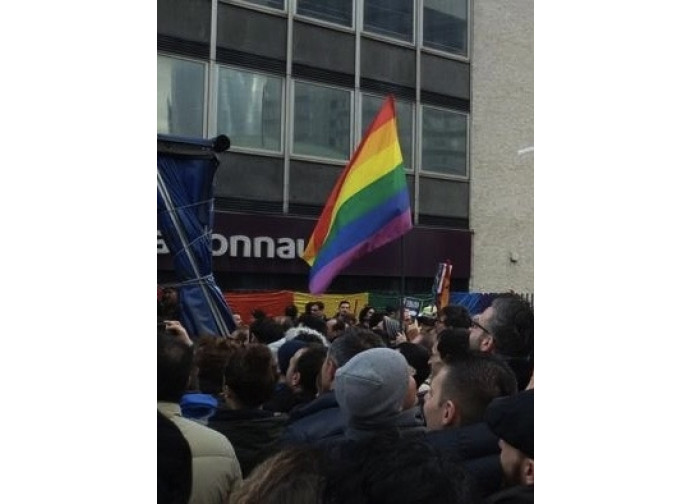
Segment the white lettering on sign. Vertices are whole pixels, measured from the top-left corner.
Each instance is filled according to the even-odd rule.
[[[255,258],[266,258],[273,259],[277,257],[281,259],[289,260],[297,258],[303,254],[305,246],[304,239],[294,239],[286,237],[275,239],[265,236],[260,236],[251,238],[245,235],[234,235],[227,237],[213,232],[211,240],[212,256],[217,257],[228,255],[232,257]],[[158,231],[157,254],[170,254],[169,249],[163,239],[160,231]]]
[[[157,231],[157,253],[160,254],[166,254],[170,253],[170,252],[165,242],[162,237],[161,231]]]

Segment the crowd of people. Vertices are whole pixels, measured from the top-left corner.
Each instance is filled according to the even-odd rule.
[[[414,318],[407,311],[367,306],[353,314],[348,300],[341,301],[336,313],[326,314],[321,301],[308,302],[301,313],[295,305],[287,306],[282,316],[267,316],[258,306],[249,322],[236,319],[237,329],[228,337],[190,335],[176,318],[175,293],[165,292],[158,312],[158,501],[168,503],[236,504],[307,503],[427,503],[485,504],[533,502],[534,474],[534,435],[533,310],[527,301],[512,293],[500,295],[482,313],[472,316],[464,306],[427,307]]]

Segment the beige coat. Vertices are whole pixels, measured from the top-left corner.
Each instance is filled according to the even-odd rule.
[[[189,504],[225,504],[230,494],[242,481],[242,475],[239,463],[231,444],[225,436],[211,429],[191,420],[183,418],[178,404],[163,402],[158,402],[157,407],[161,413],[175,423],[189,444],[192,457],[192,490]]]

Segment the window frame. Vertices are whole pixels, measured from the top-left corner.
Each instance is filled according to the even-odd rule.
[[[274,7],[267,6],[254,3],[249,0],[217,0],[221,3],[240,6],[244,8],[248,8],[256,10],[273,14],[281,13],[283,14],[287,14],[291,0],[283,0],[283,9],[278,9]]]
[[[337,165],[342,166],[347,165],[352,157],[355,133],[354,129],[355,125],[354,100],[355,88],[351,89],[347,88],[301,78],[290,78],[290,108],[291,112],[290,123],[290,130],[289,149],[288,154],[290,159],[315,162],[323,164]],[[297,153],[294,151],[295,123],[296,116],[295,111],[295,90],[296,84],[303,84],[334,89],[340,91],[348,92],[350,103],[350,115],[349,119],[350,125],[349,152],[346,159],[343,160],[306,154]]]
[[[419,170],[420,176],[441,179],[469,181],[470,177],[470,114],[459,110],[429,104],[419,103],[420,116],[419,121]],[[438,172],[436,171],[424,170],[423,154],[424,130],[423,122],[425,109],[431,109],[460,115],[465,117],[466,130],[465,141],[465,165],[466,169],[464,175],[458,174]]]
[[[301,21],[347,32],[348,33],[357,33],[357,7],[361,0],[351,0],[352,4],[351,21],[350,25],[339,24],[334,22],[325,20],[300,13],[297,10],[299,0],[288,0],[291,5],[291,10],[294,20]]]
[[[418,45],[419,49],[423,52],[465,62],[470,62],[471,46],[471,42],[472,38],[470,34],[471,26],[471,4],[470,0],[466,0],[467,7],[466,12],[467,16],[466,21],[467,22],[466,39],[467,54],[463,54],[426,46],[424,42],[424,8],[427,0],[421,0],[419,3],[419,11],[418,36],[419,36]]]
[[[259,71],[240,66],[221,63],[216,63],[215,84],[216,103],[214,131],[218,132],[218,118],[220,102],[219,89],[221,69],[228,69],[240,72],[275,78],[281,80],[280,127],[280,149],[276,151],[254,147],[238,146],[233,145],[231,136],[231,145],[228,151],[257,154],[274,157],[283,157],[285,153],[285,139],[286,133],[285,129],[286,99],[286,84],[287,78],[273,73]]]
[[[419,16],[418,13],[417,2],[416,0],[412,0],[413,6],[413,10],[412,41],[401,40],[388,35],[383,34],[366,30],[364,23],[364,4],[368,0],[355,0],[360,7],[361,15],[357,17],[361,20],[361,25],[357,27],[358,30],[361,35],[373,39],[410,48],[417,48],[417,41],[420,39],[417,21]]]
[[[210,61],[202,60],[191,57],[163,51],[157,51],[157,63],[159,57],[190,62],[202,65],[204,71],[203,78],[202,101],[202,127],[201,138],[207,138],[209,133],[208,121],[209,113],[209,90],[210,68]],[[159,134],[178,136],[176,133],[161,133]],[[157,100],[158,98],[158,78],[157,80]]]

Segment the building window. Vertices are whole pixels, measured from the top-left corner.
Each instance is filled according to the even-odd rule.
[[[414,108],[412,103],[401,101],[396,99],[395,103],[398,134],[402,152],[404,167],[409,170],[414,170],[413,149],[413,112]],[[367,95],[362,95],[362,116],[361,125],[362,137],[364,137],[366,130],[370,125],[383,102],[383,97]]]
[[[351,93],[346,90],[300,82],[295,82],[294,93],[293,154],[304,155],[337,160],[347,160],[350,154],[351,104]]]
[[[375,33],[408,42],[413,42],[414,20],[414,0],[364,0],[363,11],[364,31]]]
[[[423,21],[423,46],[462,55],[467,56],[467,21],[468,9],[466,0],[424,0]]]
[[[158,55],[157,62],[157,129],[158,133],[180,136],[195,137],[203,137],[205,85],[206,64],[189,60]]]
[[[462,113],[423,106],[422,111],[422,171],[431,172],[467,177],[467,115]]]
[[[280,10],[285,10],[284,4],[284,0],[242,0],[246,2],[257,5],[273,8]]]
[[[295,90],[293,138],[292,153],[329,159],[346,160],[350,157],[350,112],[351,96],[349,91],[340,89],[301,82],[295,82]]]
[[[281,133],[282,113],[283,79],[276,77],[228,68],[220,67],[218,74],[218,88],[217,133],[229,136],[233,147],[267,150],[278,152],[282,151]]]
[[[349,27],[352,27],[352,17],[353,11],[352,4],[352,0],[298,0],[297,5],[297,14],[298,14]]]

